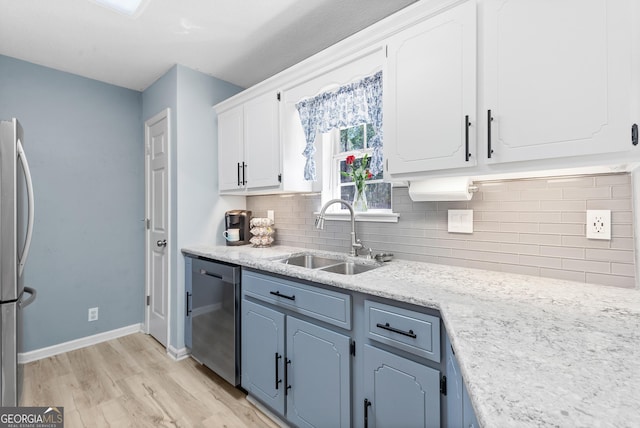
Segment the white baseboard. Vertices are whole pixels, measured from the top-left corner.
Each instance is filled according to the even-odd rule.
[[[167,348],[167,355],[171,358],[177,361],[183,360],[184,359],[190,356],[190,351],[185,347],[178,349],[170,345]]]
[[[144,324],[140,323],[113,330],[78,339],[39,349],[23,353],[18,353],[18,362],[22,364],[32,362],[52,356],[104,342],[134,333],[144,332]]]

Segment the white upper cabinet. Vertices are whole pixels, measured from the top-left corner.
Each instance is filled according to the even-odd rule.
[[[476,1],[469,1],[417,24],[391,37],[388,41],[387,62],[384,91],[384,151],[387,162],[386,174],[391,175],[472,166],[476,165],[476,40]]]
[[[218,116],[218,161],[219,189],[222,191],[243,189],[242,178],[242,162],[244,158],[243,115],[243,106],[241,105],[221,113]]]
[[[484,65],[483,127],[486,133],[481,140],[486,142],[482,155],[488,163],[542,159],[616,152],[631,150],[632,102],[632,59],[633,39],[633,8],[631,0],[561,0],[557,1],[485,0],[483,4],[483,39],[481,52]]]
[[[246,175],[245,185],[249,188],[259,188],[273,186],[278,186],[281,180],[280,171],[280,141],[279,108],[280,94],[268,93],[244,103],[244,131],[245,153],[244,152]]]
[[[281,181],[280,162],[279,103],[279,93],[269,92],[252,99],[240,105],[219,113],[218,118],[218,149],[219,191],[224,192],[233,192],[274,187],[278,187]]]

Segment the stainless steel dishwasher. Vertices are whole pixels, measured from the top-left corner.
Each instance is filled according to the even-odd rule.
[[[208,367],[234,386],[239,385],[240,349],[240,267],[202,258],[185,257],[186,279],[185,283],[186,295],[185,345],[191,349],[191,356],[202,364]]]

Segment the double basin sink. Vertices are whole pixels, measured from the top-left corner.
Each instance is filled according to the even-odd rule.
[[[280,260],[283,263],[291,265],[298,266],[310,269],[315,269],[323,271],[346,275],[353,275],[369,271],[377,268],[381,265],[372,263],[359,263],[339,258],[334,258],[309,254],[303,254],[299,255],[293,255],[287,258]]]

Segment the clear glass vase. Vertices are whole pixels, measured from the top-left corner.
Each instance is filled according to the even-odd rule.
[[[353,201],[352,205],[355,212],[366,212],[368,209],[366,194],[365,190],[366,186],[363,185],[360,190],[357,185],[355,188],[355,192]]]

